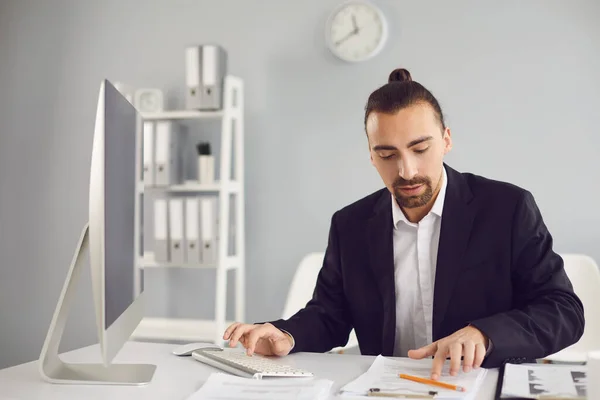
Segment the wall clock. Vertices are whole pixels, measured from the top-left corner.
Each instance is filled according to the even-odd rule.
[[[344,3],[334,10],[327,21],[325,34],[327,45],[334,55],[347,62],[361,62],[372,58],[380,52],[387,41],[388,31],[386,18],[380,9],[371,2],[364,0],[352,0]]]

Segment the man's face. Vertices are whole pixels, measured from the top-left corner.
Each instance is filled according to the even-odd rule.
[[[400,110],[394,114],[389,114],[373,112],[369,115],[366,126],[370,149],[370,155],[372,163],[378,171],[388,190],[393,193],[400,207],[407,208],[416,208],[428,205],[439,188],[441,181],[444,155],[451,149],[452,145],[449,128],[442,130],[433,110],[427,103],[419,103]]]

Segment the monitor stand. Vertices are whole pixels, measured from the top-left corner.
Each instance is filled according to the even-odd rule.
[[[77,290],[77,283],[84,264],[84,255],[88,249],[89,239],[88,233],[90,225],[86,224],[83,230],[55,311],[39,360],[39,369],[42,376],[47,382],[65,384],[129,385],[142,385],[150,382],[156,369],[156,365],[144,364],[111,364],[107,367],[102,364],[64,363],[59,356],[58,351],[71,305]]]

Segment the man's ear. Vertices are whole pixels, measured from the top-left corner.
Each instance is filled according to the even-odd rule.
[[[452,148],[452,141],[450,128],[446,127],[443,134],[444,146],[444,154],[447,154]]]

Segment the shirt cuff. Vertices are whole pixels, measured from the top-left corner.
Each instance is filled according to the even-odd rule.
[[[291,351],[295,346],[295,340],[293,336],[287,331],[282,329],[280,329],[280,330],[291,338],[292,342],[292,346],[290,350]]]
[[[490,354],[493,349],[493,342],[488,337],[488,348],[486,352],[485,357],[486,357]]]

